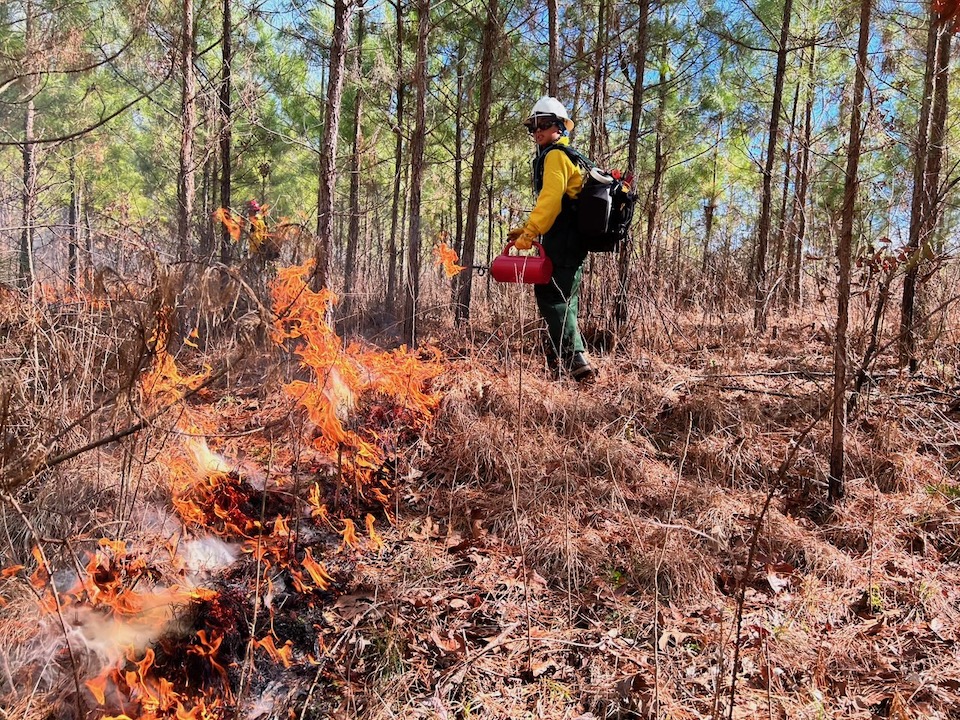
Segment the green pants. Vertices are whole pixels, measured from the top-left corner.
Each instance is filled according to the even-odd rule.
[[[583,352],[585,348],[578,324],[578,313],[579,297],[582,274],[582,264],[574,267],[555,266],[551,282],[547,284],[535,286],[535,295],[539,311],[546,323],[553,351],[557,357],[564,357],[576,352]]]

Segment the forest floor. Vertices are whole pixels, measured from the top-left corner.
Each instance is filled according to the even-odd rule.
[[[953,367],[928,361],[912,376],[878,364],[848,423],[845,498],[831,506],[825,501],[830,439],[831,338],[818,323],[793,319],[758,338],[737,315],[710,326],[692,315],[676,317],[674,339],[640,351],[597,355],[600,379],[588,388],[548,377],[530,343],[474,330],[475,343],[442,326],[431,329],[432,352],[386,354],[368,346],[353,351],[369,371],[419,374],[415,408],[393,389],[359,392],[354,403],[333,403],[330,417],[297,409],[307,391],[290,392],[302,355],[278,363],[276,348],[246,358],[243,368],[192,382],[186,372],[222,360],[181,347],[180,395],[168,395],[181,409],[162,426],[145,401],[146,429],[64,463],[59,476],[16,485],[5,474],[6,565],[2,583],[0,707],[6,717],[165,718],[863,718],[960,718],[960,396]],[[24,340],[7,307],[4,357]],[[324,421],[346,433],[336,453],[322,445]]]

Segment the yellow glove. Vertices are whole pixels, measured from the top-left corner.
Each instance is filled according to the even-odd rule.
[[[510,230],[507,235],[508,242],[513,242],[516,249],[520,251],[525,251],[531,249],[532,246],[533,236],[527,233],[526,229],[522,227]]]

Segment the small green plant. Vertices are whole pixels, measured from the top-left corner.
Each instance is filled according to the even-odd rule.
[[[883,599],[880,586],[876,583],[872,583],[864,592],[862,598],[862,603],[865,610],[872,614],[879,614],[883,609]]]
[[[942,495],[952,500],[960,499],[960,485],[955,485],[944,483],[926,486],[926,492],[930,495]]]
[[[607,579],[610,584],[620,588],[626,581],[626,574],[621,568],[609,567],[607,570]]]

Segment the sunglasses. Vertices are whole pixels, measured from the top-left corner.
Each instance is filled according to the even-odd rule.
[[[530,123],[526,125],[529,133],[532,134],[539,130],[546,130],[557,127],[557,122],[550,120],[538,120],[538,121]]]

